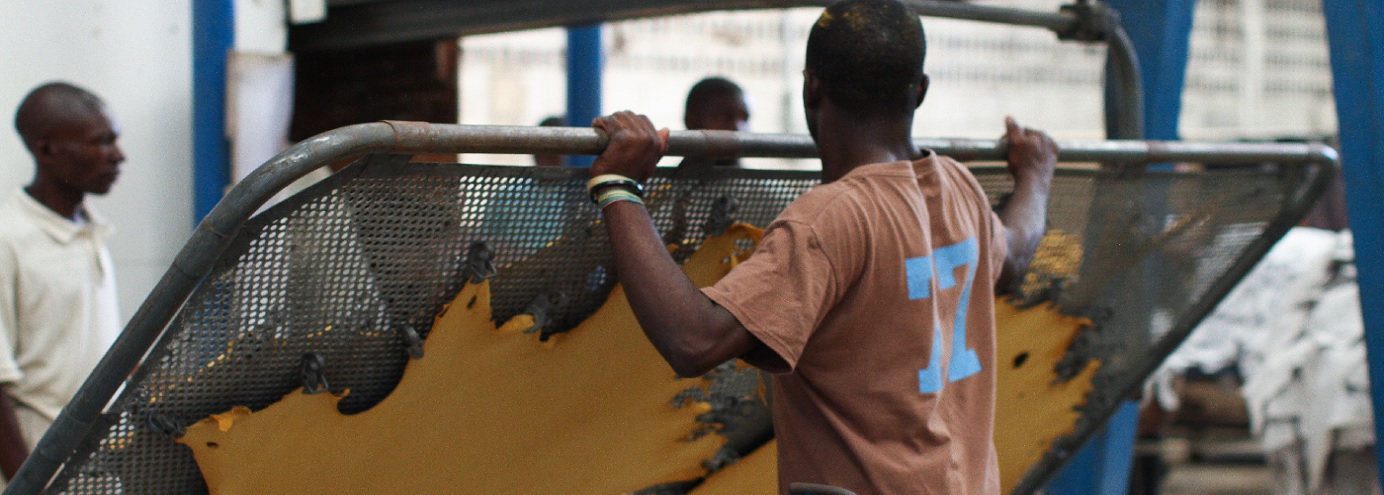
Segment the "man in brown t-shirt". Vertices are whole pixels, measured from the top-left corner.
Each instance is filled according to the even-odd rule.
[[[803,94],[807,120],[821,157],[823,183],[796,200],[769,226],[755,254],[712,287],[699,291],[671,260],[630,182],[648,179],[666,144],[666,131],[656,131],[646,117],[624,112],[595,120],[612,142],[592,166],[593,188],[606,219],[620,281],[648,338],[679,375],[696,376],[734,357],[775,373],[774,423],[779,445],[780,491],[796,481],[832,485],[861,493],[999,493],[998,468],[992,439],[995,377],[993,292],[1023,274],[1042,235],[1047,197],[1058,150],[1047,135],[1006,121],[1010,171],[1015,179],[1015,193],[996,216],[973,176],[956,161],[916,147],[910,136],[913,114],[925,96],[929,80],[922,70],[926,44],[918,17],[893,0],[851,0],[828,7],[812,29],[808,44]]]

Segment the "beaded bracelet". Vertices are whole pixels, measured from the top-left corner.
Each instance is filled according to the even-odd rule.
[[[643,205],[644,203],[638,195],[630,191],[619,188],[608,188],[599,194],[597,202],[599,210],[603,210],[607,205],[622,201],[628,201]]]
[[[614,187],[618,187],[626,189],[638,196],[642,197],[644,191],[643,186],[633,179],[622,175],[614,174],[605,174],[594,177],[589,180],[587,185],[588,193],[593,203],[598,203],[598,194],[602,191]]]

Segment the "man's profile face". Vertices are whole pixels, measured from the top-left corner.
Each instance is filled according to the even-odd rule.
[[[750,114],[748,100],[743,92],[715,94],[706,99],[706,103],[689,114],[686,123],[689,130],[707,130],[748,131]]]
[[[45,141],[45,159],[43,165],[48,173],[62,185],[72,190],[99,195],[106,194],[119,176],[121,163],[126,159],[117,143],[120,129],[106,107],[73,118],[59,126]]]

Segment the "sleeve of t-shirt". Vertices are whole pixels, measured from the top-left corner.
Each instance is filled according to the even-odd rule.
[[[838,285],[831,262],[812,226],[800,222],[779,220],[773,223],[750,258],[736,267],[716,284],[703,290],[708,297],[732,313],[747,330],[781,357],[793,370],[809,339],[828,311],[839,300]]]
[[[989,256],[991,283],[992,287],[998,282],[1004,269],[1009,247],[1007,235],[1007,228],[1003,223],[988,200],[985,192],[976,178],[965,166],[949,158],[944,158],[941,162],[955,170],[969,187],[972,196],[971,200],[980,213],[979,217],[984,225],[979,226],[978,235],[989,241],[988,251],[982,250],[982,253],[988,252]]]
[[[22,373],[17,363],[15,353],[18,337],[18,309],[17,278],[18,274],[16,254],[9,244],[0,243],[0,383],[16,382],[22,378]]]

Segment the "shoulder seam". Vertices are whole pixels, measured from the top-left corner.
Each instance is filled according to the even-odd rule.
[[[792,224],[796,226],[805,228],[811,237],[812,244],[815,250],[821,253],[822,257],[826,260],[830,268],[829,272],[833,298],[837,297],[842,286],[840,281],[837,275],[837,271],[840,267],[839,262],[832,257],[828,250],[824,249],[822,239],[818,234],[815,226],[811,223],[806,221],[793,219],[783,219],[772,222],[776,224]]]

